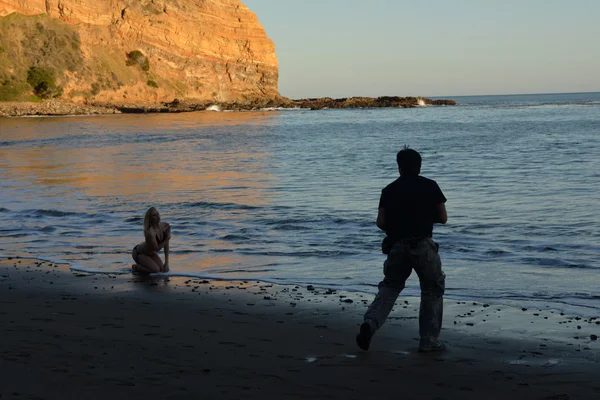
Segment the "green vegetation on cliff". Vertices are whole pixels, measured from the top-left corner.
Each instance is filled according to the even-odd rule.
[[[134,50],[127,54],[127,58],[126,65],[129,66],[135,66],[135,65],[139,66],[142,70],[146,72],[150,70],[149,60],[142,52],[138,50]]]
[[[43,98],[60,96],[62,92],[60,84],[65,72],[76,73],[83,68],[84,64],[79,35],[63,22],[50,18],[46,15],[26,16],[14,13],[0,19],[0,76],[0,101],[35,100],[37,96]]]
[[[40,67],[32,67],[28,70],[27,77],[27,82],[33,89],[36,95],[41,98],[52,98],[61,96],[63,91],[61,87],[56,85],[55,76],[53,71]]]
[[[159,87],[160,77],[150,73],[150,63],[148,57],[138,49],[125,53],[117,47],[100,44],[87,44],[84,55],[77,28],[43,14],[31,16],[14,13],[0,19],[0,101],[38,101],[42,99],[60,97],[65,91],[65,97],[92,99],[103,91],[116,92],[124,86],[133,86],[142,82],[155,89]]]

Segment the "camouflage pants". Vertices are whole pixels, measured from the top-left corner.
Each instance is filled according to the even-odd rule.
[[[421,344],[435,342],[439,336],[442,324],[443,310],[443,296],[445,288],[445,275],[441,267],[441,262],[438,252],[438,245],[430,238],[411,244],[404,242],[398,242],[394,244],[384,264],[384,279],[380,283],[378,293],[365,314],[364,319],[371,327],[373,333],[382,326],[392,309],[398,296],[405,286],[406,281],[414,268],[419,277],[421,290],[421,298],[419,318],[419,331],[421,339]]]

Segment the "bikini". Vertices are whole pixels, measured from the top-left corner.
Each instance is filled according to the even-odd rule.
[[[136,263],[138,262],[137,258],[139,254],[138,250],[137,249],[139,245],[139,244],[135,246],[132,251],[132,257]],[[160,238],[158,234],[157,233],[156,238],[157,243],[160,243]]]
[[[139,254],[138,250],[138,246],[140,245],[137,245],[133,248],[132,253],[132,257],[136,263],[138,262],[137,258]]]

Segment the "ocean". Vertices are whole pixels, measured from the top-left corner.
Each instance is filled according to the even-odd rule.
[[[447,198],[448,224],[433,229],[447,277],[445,298],[561,310],[585,316],[600,315],[600,93],[573,94],[453,97],[459,106],[404,109],[303,110],[68,117],[0,118],[0,253],[4,256],[21,256],[68,262],[74,271],[130,275],[132,247],[143,240],[142,218],[147,208],[155,205],[172,228],[170,275],[216,279],[249,280],[375,293],[382,276],[381,232],[374,226],[381,189],[398,176],[395,155],[406,144],[423,155],[422,175],[437,181]],[[418,277],[413,273],[403,294],[419,295]]]

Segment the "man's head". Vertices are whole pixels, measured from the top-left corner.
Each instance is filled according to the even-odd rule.
[[[401,176],[408,177],[415,177],[420,174],[422,159],[419,153],[415,150],[411,149],[407,146],[403,146],[405,147],[397,154],[397,160],[399,171]]]

